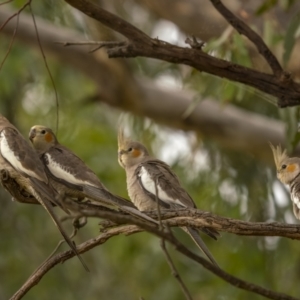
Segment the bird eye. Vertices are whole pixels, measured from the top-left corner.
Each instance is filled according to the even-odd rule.
[[[283,164],[285,165],[282,165],[282,169],[286,169],[287,165]]]
[[[47,132],[44,130],[42,130],[41,133],[44,134]]]
[[[134,149],[132,148],[130,148],[129,147],[128,152],[130,152]]]

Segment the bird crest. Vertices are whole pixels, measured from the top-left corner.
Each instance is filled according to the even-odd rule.
[[[275,146],[277,147],[273,146],[270,142],[270,146],[272,150],[276,167],[278,169],[280,169],[283,162],[285,160],[289,158],[286,153],[286,149],[282,150],[281,145]]]
[[[118,148],[119,150],[126,149],[128,145],[131,141],[130,139],[125,137],[124,131],[123,128],[119,128],[118,133]]]

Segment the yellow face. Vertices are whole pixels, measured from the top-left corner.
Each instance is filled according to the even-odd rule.
[[[36,125],[31,128],[29,135],[29,138],[33,145],[36,150],[41,150],[39,151],[47,150],[49,146],[55,143],[55,137],[51,129],[48,128],[40,125]]]
[[[282,162],[277,170],[277,176],[279,180],[285,184],[289,184],[290,183],[299,175],[300,171],[300,165],[298,160],[300,160],[300,159],[296,158],[289,158]]]
[[[135,146],[129,144],[127,147],[123,147],[126,149],[119,149],[118,154],[118,159],[119,163],[123,168],[132,166],[133,165],[139,162],[142,157],[143,157],[143,153],[142,150],[137,147],[133,147]]]

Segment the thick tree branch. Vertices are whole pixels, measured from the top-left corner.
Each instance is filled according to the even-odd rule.
[[[84,1],[69,1],[65,1],[82,12],[83,10],[85,14],[94,19],[98,20],[99,17],[101,19],[101,23],[115,31],[120,33],[129,39],[133,37],[138,42],[149,42],[151,45],[151,38],[131,24],[117,16],[103,9],[99,6],[91,2],[83,0]]]
[[[212,228],[218,231],[222,231],[238,235],[251,236],[278,236],[293,239],[300,240],[300,227],[296,224],[287,224],[275,222],[270,223],[262,222],[250,222],[219,216],[208,212],[195,209],[184,209],[180,210],[161,210],[160,213],[161,218],[167,226],[174,227],[182,227],[187,226],[197,228],[207,227]],[[126,214],[104,208],[100,205],[82,202],[77,202],[70,200],[66,200],[65,207],[80,215],[103,218],[113,220],[115,216],[123,216],[125,221],[131,223],[133,217]],[[35,203],[34,198],[24,197],[21,193],[21,196],[18,189],[14,189],[14,181],[5,181],[6,187],[13,195],[17,201],[24,203]],[[108,221],[101,222],[103,232],[116,225],[114,222]],[[146,213],[151,217],[158,220],[158,212],[154,211]]]
[[[219,38],[224,32],[228,24],[226,20],[216,10],[213,6],[210,1],[204,0],[195,1],[191,0],[135,0],[136,4],[143,6],[147,12],[151,12],[155,17],[165,19],[175,24],[184,32],[188,35],[193,35],[206,42],[213,38]],[[294,0],[292,8],[286,10],[282,9],[281,5],[276,5],[271,9],[264,13],[263,17],[259,18],[255,17],[255,12],[261,4],[259,1],[222,0],[226,7],[232,12],[244,20],[252,27],[256,28],[260,34],[263,32],[263,23],[272,20],[272,23],[276,23],[276,30],[286,32],[288,25],[300,7],[300,2]],[[255,46],[250,41],[247,47],[248,51],[255,69],[269,73],[268,66],[264,59],[256,50]],[[299,78],[300,72],[300,65],[294,62],[300,60],[300,40],[297,40],[289,62],[287,68],[292,73],[294,78]],[[280,42],[272,46],[272,51],[278,57],[282,57],[283,46]],[[111,0],[115,4],[119,0]]]
[[[291,224],[256,222],[248,222],[215,215],[211,213],[195,209],[186,209],[182,210],[162,210],[151,212],[147,212],[149,216],[155,219],[163,220],[167,226],[187,226],[197,228],[207,227],[212,228],[218,231],[223,231],[239,235],[256,236],[278,236],[300,240],[300,227],[297,225]],[[131,216],[115,211],[110,210],[99,205],[82,202],[76,202],[69,199],[64,204],[66,208],[81,215],[93,217],[98,217],[113,220],[116,215],[120,215],[124,218],[127,217],[127,222],[131,222]],[[22,203],[35,203],[35,198],[31,197],[25,192],[20,189],[12,178],[8,176],[4,169],[0,171],[0,179],[2,184],[11,194],[16,200]],[[102,232],[115,225],[115,223],[110,221],[105,221],[101,223],[102,227]]]
[[[121,66],[121,61],[109,60],[99,53],[91,54],[84,47],[62,47],[54,41],[78,40],[84,40],[83,36],[71,30],[58,27],[36,17],[43,47],[47,54],[55,56],[58,60],[75,68],[93,80],[99,88],[99,96],[97,100],[133,113],[151,118],[158,122],[172,127],[196,131],[207,137],[216,141],[223,147],[236,150],[245,153],[250,153],[263,160],[273,164],[271,152],[267,142],[269,141],[274,144],[285,143],[285,126],[282,122],[240,109],[229,104],[225,106],[211,99],[201,100],[190,115],[184,119],[182,115],[197,96],[194,92],[163,88],[155,85],[151,82],[140,78],[132,79],[127,68],[126,75],[115,66]],[[18,33],[15,38],[30,46],[37,48],[37,43],[34,28],[30,17],[24,13],[20,16]],[[0,22],[4,22],[13,12],[7,9],[0,9]],[[14,32],[15,24],[11,21],[2,31],[10,37]]]
[[[174,227],[180,227],[187,226],[197,228],[207,227],[212,228],[218,231],[221,231],[238,235],[249,236],[278,236],[293,239],[300,240],[300,228],[298,224],[289,224],[274,222],[266,223],[268,222],[249,222],[220,216],[207,212],[195,209],[177,210],[176,211],[166,210],[161,211],[161,218],[167,226]],[[93,212],[77,206],[77,209],[83,214],[87,213],[91,216],[93,216]],[[101,222],[103,230],[114,225],[108,221]],[[148,215],[153,218],[157,218],[157,212],[149,212]],[[99,213],[95,212],[96,216]]]
[[[279,78],[276,76],[264,73],[216,58],[196,49],[184,48],[169,44],[156,39],[152,39],[144,34],[138,29],[132,25],[128,31],[128,23],[115,15],[108,12],[96,5],[86,0],[64,0],[68,3],[82,12],[90,16],[112,29],[124,35],[128,39],[127,43],[122,42],[113,46],[110,42],[107,46],[109,47],[107,51],[109,57],[135,57],[139,56],[159,59],[173,63],[179,63],[188,65],[198,70],[214,75],[251,86],[268,94],[278,98],[278,107],[284,107],[298,105],[300,104],[300,84],[295,82],[285,73]],[[270,54],[266,55],[266,49],[263,54],[270,59]],[[278,65],[275,69],[278,76]],[[274,68],[274,62],[272,59],[272,65]],[[243,28],[248,26],[244,24]],[[261,46],[256,47],[261,48]]]
[[[121,233],[130,234],[144,230],[149,232],[161,238],[163,245],[163,249],[167,257],[168,262],[171,266],[175,276],[180,284],[187,298],[190,299],[189,292],[179,276],[173,263],[165,247],[164,242],[168,241],[175,246],[178,251],[196,262],[231,284],[238,287],[264,296],[271,299],[293,299],[292,297],[274,292],[253,284],[248,283],[225,272],[204,259],[194,254],[178,241],[169,230],[164,231],[162,226],[158,227],[151,223],[146,222],[132,216],[102,208],[101,206],[85,203],[77,202],[70,199],[65,199],[65,207],[75,213],[75,217],[95,217],[104,218],[110,220],[102,222],[102,231],[106,230],[97,239],[93,239],[84,243],[78,247],[78,252],[83,253],[96,246],[105,242],[111,237]],[[300,239],[300,226],[286,225],[275,223],[270,224],[245,222],[222,217],[218,217],[211,214],[194,209],[183,210],[167,211],[161,210],[150,213],[151,216],[158,219],[166,225],[167,229],[171,226],[186,226],[198,228],[207,227],[245,235],[273,235],[284,236],[296,239]],[[48,258],[30,277],[20,289],[13,295],[11,299],[21,299],[33,286],[37,284],[46,273],[59,262],[63,262],[68,259],[74,256],[73,250]],[[15,182],[1,170],[1,179],[9,191],[13,191],[13,196],[22,202],[27,202],[27,196],[19,192],[15,193]],[[123,223],[131,223],[139,226],[123,226],[115,228],[108,228]],[[126,227],[126,231],[122,230]]]
[[[162,231],[157,227],[128,216],[113,214],[111,216],[109,212],[97,211],[99,212],[83,210],[79,213],[86,216],[104,216],[108,218],[119,224],[126,223],[130,218],[132,223],[138,225],[138,227],[132,225],[122,226],[110,229],[96,238],[91,239],[83,243],[77,247],[78,252],[81,254],[96,246],[104,243],[112,237],[121,234],[132,234],[141,231],[141,228],[171,243],[176,249],[180,253],[194,261],[224,280],[234,286],[266,297],[270,299],[291,300],[295,300],[296,298],[269,290],[255,284],[250,283],[231,275],[215,266],[203,258],[197,255],[192,252],[171,235],[168,232]],[[11,300],[21,299],[34,285],[36,285],[47,272],[56,265],[65,261],[73,257],[74,253],[70,250],[58,254],[52,257],[44,263],[34,272],[21,288],[12,296]]]

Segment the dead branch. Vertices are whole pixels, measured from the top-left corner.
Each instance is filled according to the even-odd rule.
[[[296,224],[287,224],[275,222],[270,223],[264,222],[249,222],[215,215],[211,213],[197,209],[183,209],[181,210],[161,210],[160,213],[161,218],[167,226],[174,227],[188,226],[196,228],[208,227],[213,229],[238,235],[251,236],[276,236],[299,240],[300,240],[300,227]],[[77,202],[68,200],[65,204],[67,208],[81,215],[93,217],[103,218],[107,220],[101,222],[101,231],[104,232],[109,229],[117,224],[112,221],[115,215],[120,215],[127,216],[129,215],[119,212],[110,210],[99,205],[83,202]],[[35,198],[31,197],[26,193],[16,188],[14,181],[8,177],[3,180],[4,175],[0,172],[0,178],[4,186],[13,196],[16,200],[22,203],[36,204]],[[152,218],[158,219],[158,213],[155,211],[146,213]],[[131,223],[130,216],[127,222]]]
[[[113,221],[119,224],[125,223],[131,220],[131,222],[139,226],[129,225],[125,225],[110,229],[106,232],[95,238],[93,238],[83,243],[77,247],[78,252],[81,254],[96,246],[104,243],[112,237],[120,234],[124,234],[128,235],[145,230],[172,244],[176,249],[180,253],[201,265],[205,268],[232,285],[239,288],[264,296],[269,299],[292,300],[296,300],[296,298],[269,290],[255,284],[247,282],[227,273],[212,264],[205,259],[193,253],[170,234],[164,231],[159,230],[159,228],[136,219],[131,216],[116,215],[110,216]],[[47,272],[56,265],[65,261],[73,257],[74,255],[73,251],[69,250],[56,255],[51,258],[33,273],[21,288],[12,296],[11,300],[21,299],[34,285],[36,285]],[[109,216],[109,212],[99,212],[102,215]]]
[[[205,227],[233,234],[247,236],[276,236],[299,240],[300,240],[300,228],[298,224],[287,224],[275,222],[270,223],[264,222],[249,222],[215,215],[209,212],[203,211],[196,209],[168,210],[161,210],[160,211],[161,220],[162,218],[164,225],[172,227],[180,227],[187,226],[195,228],[201,228]],[[91,204],[76,202],[72,201],[68,201],[67,208],[73,211],[77,211],[79,215],[91,217],[103,218],[107,220],[101,222],[102,230],[100,231],[105,232],[116,225],[114,221],[115,216],[122,216],[127,218],[126,223],[132,223],[132,217],[123,213],[117,212],[106,211]],[[146,212],[151,218],[158,219],[158,211]]]
[[[281,67],[277,59],[264,42],[262,38],[253,30],[245,23],[240,19],[235,16],[231,11],[226,8],[220,0],[210,0],[213,5],[224,18],[241,34],[248,38],[257,48],[259,52],[265,59],[268,63],[272,70],[275,76],[279,78],[284,75],[283,69]]]
[[[164,42],[160,40],[151,38],[134,26],[117,16],[103,9],[99,6],[86,0],[64,0],[69,4],[89,16],[97,20],[108,27],[127,37],[127,41],[112,43],[107,44],[107,52],[110,58],[121,57],[135,57],[139,56],[159,59],[173,63],[177,63],[188,65],[202,72],[204,72],[248,85],[253,87],[277,98],[279,107],[295,106],[300,104],[300,85],[292,80],[288,73],[280,72],[280,78],[278,78],[279,74],[279,68],[274,56],[270,55],[271,51],[261,43],[257,46],[268,59],[277,76],[264,73],[219,59],[209,55],[198,49],[180,47]],[[247,25],[240,20],[238,24],[242,24],[243,32],[252,38],[252,41],[257,42],[257,38],[253,38],[253,34]]]

